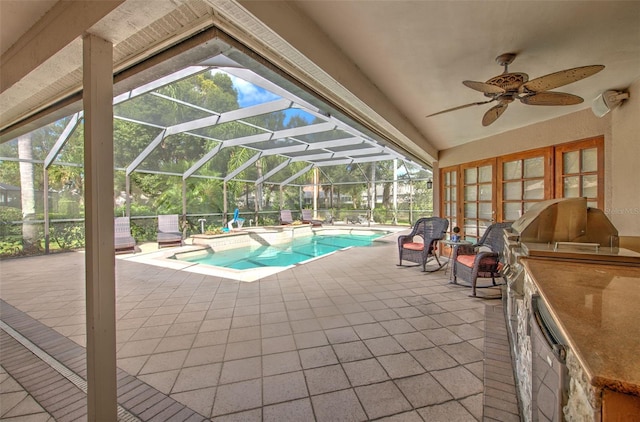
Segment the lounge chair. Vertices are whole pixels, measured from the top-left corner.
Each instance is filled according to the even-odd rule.
[[[312,212],[312,210],[308,209],[302,209],[302,223],[306,224],[310,224],[314,227],[322,226],[323,221],[315,219],[313,219]]]
[[[511,227],[511,223],[495,223],[489,226],[482,237],[476,244],[470,245],[460,245],[455,247],[452,256],[452,283],[458,284],[458,277],[463,281],[465,285],[472,288],[472,296],[476,298],[476,288],[497,287],[496,276],[504,280],[504,276],[502,272],[503,267],[504,229]],[[491,278],[492,284],[477,286],[478,278]]]
[[[179,227],[179,216],[175,214],[173,215],[158,215],[158,227],[157,240],[159,248],[171,246],[183,246],[182,234]]]
[[[116,217],[114,220],[114,247],[116,253],[120,253],[135,252],[136,244],[135,238],[131,235],[130,221],[129,217]]]
[[[293,218],[290,210],[281,210],[280,213],[280,225],[288,225],[293,223]]]
[[[238,229],[241,229],[245,220],[244,218],[239,217],[239,209],[236,208],[234,214],[233,218],[228,222],[228,228],[230,232],[233,228],[233,223],[236,223]]]
[[[449,224],[447,219],[436,217],[430,217],[417,220],[411,232],[407,235],[402,235],[398,237],[399,258],[400,261],[398,265],[403,266],[402,261],[405,260],[416,263],[422,266],[422,271],[431,272],[439,270],[442,266],[436,253],[437,242],[444,238]],[[426,270],[426,264],[433,258],[437,263],[437,267],[434,269]],[[422,240],[417,243],[416,240]]]

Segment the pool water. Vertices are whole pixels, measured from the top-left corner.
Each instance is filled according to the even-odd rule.
[[[180,260],[197,263],[241,270],[258,268],[262,267],[289,266],[353,246],[370,246],[373,240],[388,233],[381,232],[374,234],[353,235],[349,234],[331,235],[317,235],[297,237],[290,243],[278,245],[242,247],[208,254],[203,256],[181,257]]]

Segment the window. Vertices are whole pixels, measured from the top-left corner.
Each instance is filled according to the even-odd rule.
[[[474,241],[480,238],[484,233],[484,229],[495,221],[495,188],[494,184],[495,176],[495,159],[465,164],[461,166],[463,197],[462,199],[463,209],[461,218],[464,224],[463,233],[463,238]]]
[[[604,205],[604,156],[604,144],[602,136],[569,144],[560,145],[555,148],[556,182],[556,197],[562,198],[581,197],[586,197],[588,206],[602,209]]]
[[[498,221],[514,221],[521,217],[529,208],[534,203],[551,198],[552,178],[552,169],[549,165],[552,152],[551,147],[500,157],[498,161],[498,173],[497,178],[500,182],[497,195],[501,204],[498,210]]]
[[[458,226],[457,214],[458,214],[457,210],[458,204],[457,198],[458,174],[457,167],[450,170],[444,169],[442,171],[441,183],[442,183],[440,191],[442,192],[442,205],[443,211],[441,214],[442,217],[448,219],[449,223],[449,233],[454,227]]]

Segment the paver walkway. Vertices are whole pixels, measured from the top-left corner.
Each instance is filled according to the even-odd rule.
[[[146,420],[283,421],[393,420],[402,421],[482,421],[484,404],[496,409],[493,414],[518,419],[514,394],[485,400],[485,308],[500,313],[501,302],[468,297],[469,289],[448,284],[445,272],[423,273],[417,268],[398,267],[394,235],[385,243],[370,248],[353,248],[307,263],[255,282],[247,283],[117,259],[117,352],[119,372],[119,397],[123,418]],[[82,380],[85,338],[84,253],[65,254],[2,261],[2,322],[19,333]],[[43,367],[41,375],[32,375],[33,369],[43,361],[2,329],[0,417],[7,420],[18,415],[30,415],[25,420],[82,420],[81,407],[56,406],[36,386],[49,382],[81,396],[81,388],[55,371]],[[491,348],[493,372],[506,377],[494,381],[491,387],[509,389],[509,365],[498,362],[509,354],[501,335],[492,340],[504,349]]]

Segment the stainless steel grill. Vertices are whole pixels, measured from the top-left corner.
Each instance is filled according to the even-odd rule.
[[[511,337],[514,341],[516,354],[527,349],[531,351],[530,364],[526,363],[524,356],[516,357],[518,371],[533,371],[525,379],[531,380],[529,384],[524,386],[529,395],[532,421],[563,421],[562,408],[567,396],[567,370],[562,352],[564,340],[560,337],[547,334],[559,331],[554,329],[555,322],[550,318],[537,317],[545,315],[543,302],[529,290],[525,291],[525,271],[519,260],[524,257],[558,261],[558,265],[568,262],[598,263],[614,265],[640,266],[640,254],[620,247],[617,230],[601,210],[588,207],[585,197],[544,201],[537,204],[511,226],[511,230],[505,230],[505,259],[508,265],[505,275],[508,286],[506,305]],[[518,318],[528,314],[526,323]],[[530,338],[530,350],[526,345]]]
[[[513,224],[510,232],[505,232],[505,255],[512,267],[511,272],[518,270],[518,257],[523,256],[565,260],[582,260],[602,262],[611,264],[640,265],[640,254],[620,247],[618,232],[602,210],[587,207],[586,198],[566,198],[540,202],[535,205]]]

